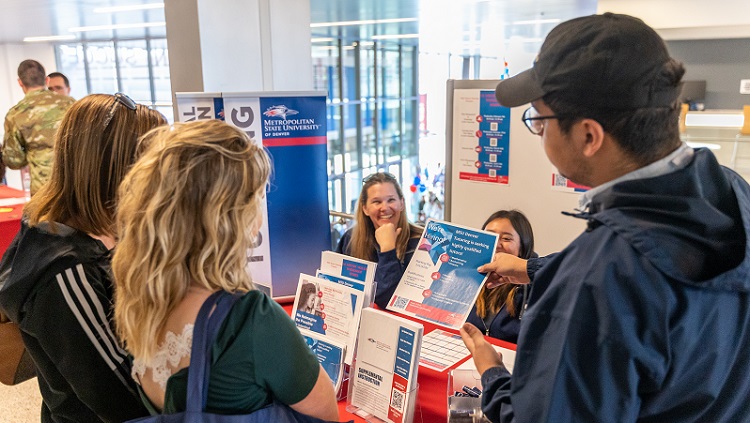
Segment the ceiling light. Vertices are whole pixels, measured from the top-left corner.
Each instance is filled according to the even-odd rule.
[[[94,8],[93,11],[95,13],[111,13],[127,11],[132,11],[154,9],[164,8],[164,3],[147,3],[149,4],[133,5],[122,6],[104,7]]]
[[[418,20],[417,18],[397,18],[393,19],[367,20],[350,21],[346,21],[321,23],[311,23],[310,28],[331,27],[342,26],[365,25],[374,24],[393,23],[410,22],[414,22]]]
[[[561,22],[561,19],[538,19],[536,20],[529,20],[517,21],[511,22],[511,25],[527,25],[538,24],[553,23],[557,23]]]
[[[332,38],[328,37],[326,38],[312,38],[311,41],[312,43],[323,42],[331,42],[335,40],[335,38]]]
[[[414,38],[418,38],[420,34],[393,34],[389,35],[375,35],[371,37],[374,40],[395,39]]]
[[[24,37],[23,40],[25,42],[34,42],[57,41],[67,41],[76,39],[76,35],[55,35],[51,36],[42,36]]]
[[[128,29],[141,28],[158,27],[162,27],[166,25],[165,22],[153,22],[151,23],[121,24],[105,25],[90,26],[78,27],[69,28],[68,31],[73,32],[81,32],[96,31],[105,30]]]

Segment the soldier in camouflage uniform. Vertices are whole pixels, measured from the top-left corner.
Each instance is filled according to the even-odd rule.
[[[48,180],[52,167],[55,133],[64,114],[75,100],[70,97],[45,90],[46,74],[41,64],[33,60],[25,60],[18,67],[19,84],[26,95],[20,102],[10,109],[5,118],[2,160],[10,169],[19,169],[28,165],[30,173],[32,196]]]

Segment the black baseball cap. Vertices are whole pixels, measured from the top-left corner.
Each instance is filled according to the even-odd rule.
[[[614,110],[630,110],[634,109],[672,106],[678,97],[681,86],[662,76],[664,65],[673,60],[669,55],[664,41],[654,30],[639,19],[623,14],[606,13],[572,19],[556,26],[547,36],[531,68],[499,83],[496,89],[496,96],[501,106],[516,107],[541,98],[553,92],[556,97],[574,104]]]

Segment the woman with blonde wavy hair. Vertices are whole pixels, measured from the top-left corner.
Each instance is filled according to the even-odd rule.
[[[53,166],[49,181],[35,195],[25,208],[21,229],[0,264],[0,308],[20,327],[26,349],[33,359],[43,400],[41,422],[120,422],[148,414],[138,398],[136,384],[129,378],[130,367],[126,352],[119,347],[110,322],[113,285],[110,272],[110,251],[115,243],[115,210],[117,189],[135,159],[138,137],[155,127],[167,123],[161,114],[135,102],[122,93],[113,95],[95,94],[76,101],[63,117],[56,135]]]
[[[332,383],[288,316],[279,305],[255,289],[246,269],[248,251],[261,224],[261,206],[271,168],[267,153],[240,130],[220,121],[211,120],[181,124],[153,131],[144,138],[147,147],[121,187],[118,214],[119,243],[113,259],[113,271],[116,283],[115,320],[119,335],[134,358],[134,375],[147,399],[146,407],[153,413],[175,413],[185,410],[187,374],[190,358],[193,325],[200,307],[217,290],[243,294],[232,308],[214,342],[206,410],[221,414],[247,414],[265,407],[275,399],[306,415],[336,421],[338,414]]]
[[[355,213],[356,225],[344,234],[338,244],[337,252],[378,263],[375,276],[377,284],[374,301],[381,309],[386,307],[416,249],[419,238],[422,233],[422,228],[409,223],[405,212],[404,197],[399,183],[392,174],[385,172],[377,172],[365,178]]]

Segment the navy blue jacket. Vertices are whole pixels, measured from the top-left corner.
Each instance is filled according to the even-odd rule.
[[[385,309],[408,265],[417,247],[419,241],[419,237],[413,237],[408,240],[407,247],[403,261],[399,261],[395,249],[384,253],[380,252],[379,247],[376,247],[377,259],[377,266],[375,276],[375,280],[377,284],[374,301],[380,309]],[[337,246],[336,252],[349,255],[352,229],[348,229],[343,235]]]
[[[518,312],[516,317],[510,316],[504,303],[498,313],[491,321],[488,328],[481,317],[479,317],[476,311],[476,303],[467,318],[467,322],[479,328],[485,335],[516,344],[520,328],[520,321],[519,314],[523,306],[523,287],[519,286],[513,301]]]
[[[710,151],[700,149],[685,168],[657,177],[621,182],[594,197],[588,213],[578,216],[588,219],[588,229],[536,273],[529,306],[522,321],[513,377],[502,366],[483,373],[483,410],[492,421],[557,422],[750,422],[750,358],[750,242],[750,187],[738,174],[720,166]]]

